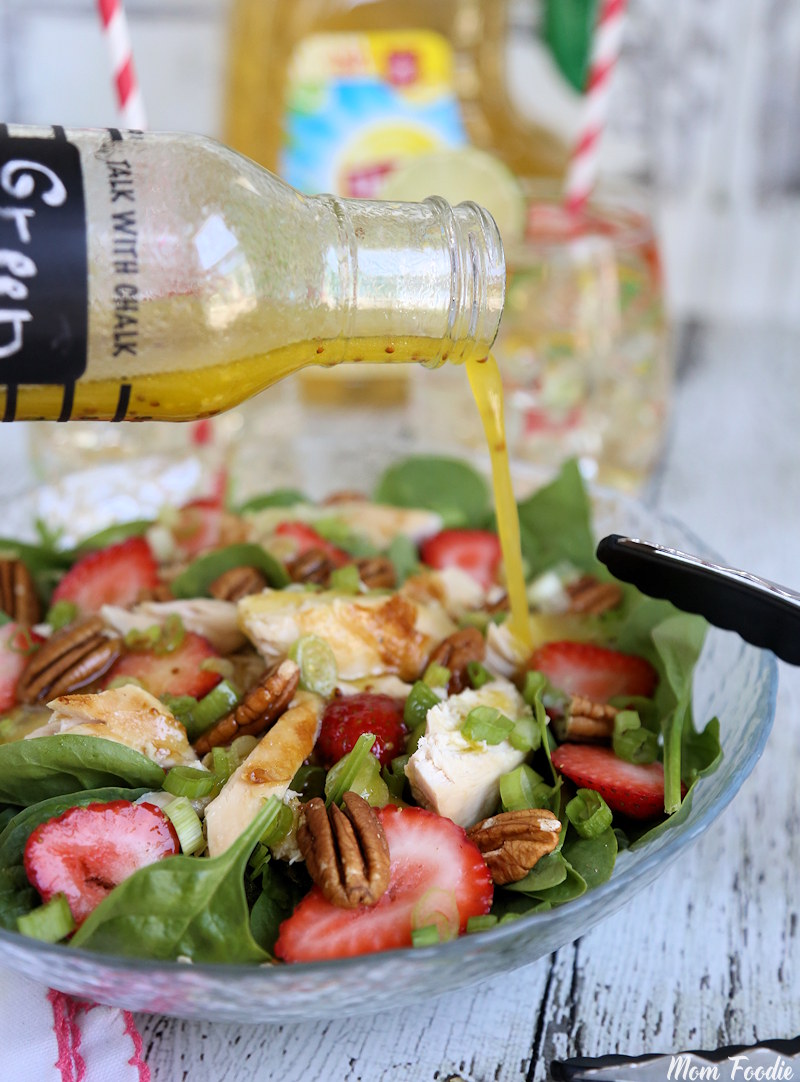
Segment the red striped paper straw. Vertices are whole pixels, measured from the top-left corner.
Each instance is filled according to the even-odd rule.
[[[146,119],[142,97],[136,77],[131,40],[122,0],[98,0],[98,8],[111,61],[114,83],[123,126],[127,128],[142,130],[146,129]]]
[[[593,38],[580,132],[567,171],[564,190],[565,205],[570,212],[577,213],[583,208],[590,197],[597,177],[600,145],[608,114],[609,94],[613,72],[620,52],[623,33],[626,0],[600,0]]]

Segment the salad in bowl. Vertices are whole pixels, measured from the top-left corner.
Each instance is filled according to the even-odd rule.
[[[575,464],[519,504],[532,642],[524,646],[510,633],[501,561],[486,481],[465,462],[418,456],[389,468],[371,495],[342,491],[315,503],[296,491],[272,490],[231,509],[222,494],[194,499],[70,543],[40,525],[38,542],[0,542],[0,886],[0,952],[12,964],[39,954],[55,960],[62,987],[119,1003],[114,973],[126,975],[126,1005],[203,1015],[195,997],[210,974],[269,974],[274,990],[295,969],[306,992],[345,970],[379,973],[381,958],[424,958],[469,943],[509,942],[515,928],[543,928],[542,947],[548,950],[549,924],[603,891],[621,897],[614,863],[641,854],[642,881],[655,875],[660,851],[691,822],[694,796],[712,783],[722,755],[716,716],[698,716],[691,684],[707,631],[704,621],[615,581],[596,559],[589,500]],[[733,793],[728,779],[692,825],[694,835]],[[345,1009],[365,1007],[365,981]],[[739,782],[759,751],[752,749],[737,769]]]

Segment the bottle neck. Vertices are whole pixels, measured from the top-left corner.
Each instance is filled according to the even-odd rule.
[[[318,200],[337,217],[339,241],[336,252],[330,251],[327,258],[336,281],[336,305],[341,315],[343,359],[359,359],[358,341],[379,339],[396,345],[396,356],[388,355],[387,360],[418,360],[433,368],[447,361],[458,363],[487,354],[495,338],[503,308],[505,287],[505,264],[501,239],[495,222],[484,209],[469,201],[453,207],[440,197],[432,197],[419,204],[340,199],[326,195]]]

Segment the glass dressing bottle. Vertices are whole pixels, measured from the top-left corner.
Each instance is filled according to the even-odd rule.
[[[208,138],[190,135],[13,127],[0,132],[0,415],[5,419],[194,420],[226,410],[306,365],[422,362],[431,366],[485,355],[496,335],[503,304],[505,269],[500,239],[492,217],[473,203],[451,207],[441,198],[414,205],[304,196],[257,165]]]

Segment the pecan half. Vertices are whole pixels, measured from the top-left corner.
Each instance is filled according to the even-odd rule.
[[[222,574],[210,584],[209,591],[214,598],[231,602],[235,602],[247,596],[262,592],[267,585],[267,580],[261,571],[253,566],[241,566],[230,569]]]
[[[486,645],[482,634],[477,628],[467,627],[454,633],[444,640],[431,654],[429,662],[441,665],[449,669],[451,674],[447,689],[449,694],[458,694],[470,685],[466,667],[470,662],[484,660]]]
[[[41,606],[32,577],[25,564],[20,559],[1,559],[0,564],[0,608],[14,621],[29,625],[37,623],[41,617]]]
[[[589,742],[608,741],[612,738],[617,709],[609,704],[597,703],[583,696],[573,696],[568,705],[564,716],[553,723],[558,739],[574,742]]]
[[[494,883],[502,885],[520,880],[532,869],[541,858],[554,850],[557,844],[561,827],[560,821],[547,809],[526,809],[502,813],[480,821],[467,831],[468,836],[478,846],[490,871]]]
[[[137,604],[151,601],[156,602],[166,602],[175,600],[171,586],[165,582],[161,582],[152,588],[140,590],[137,599]]]
[[[343,796],[344,811],[334,804],[327,810],[322,799],[314,798],[303,806],[303,817],[297,832],[297,842],[312,878],[332,904],[345,908],[375,905],[387,889],[390,877],[390,861],[388,844],[378,817],[368,803],[355,792],[348,791]]]
[[[204,756],[214,747],[229,743],[237,736],[246,735],[259,736],[285,712],[294,696],[299,682],[299,668],[295,662],[287,659],[271,672],[265,675],[257,685],[250,690],[238,706],[199,737],[193,746],[197,756]]]
[[[604,582],[591,575],[584,575],[564,586],[569,599],[569,606],[568,611],[575,614],[598,615],[616,607],[621,603],[623,595],[621,589],[618,584],[611,582]]]
[[[336,566],[321,549],[311,548],[286,564],[290,576],[294,582],[309,583],[324,586],[328,585],[331,573]]]
[[[360,502],[365,502],[369,497],[359,490],[343,489],[330,494],[322,501],[323,505],[334,505],[343,503]]]
[[[396,572],[394,564],[389,557],[377,556],[360,558],[355,561],[361,582],[369,589],[393,589],[396,585]]]
[[[66,694],[85,686],[105,673],[124,650],[121,637],[110,633],[100,616],[92,616],[83,621],[71,624],[55,633],[41,645],[31,657],[17,684],[17,696],[23,702],[32,703]]]

